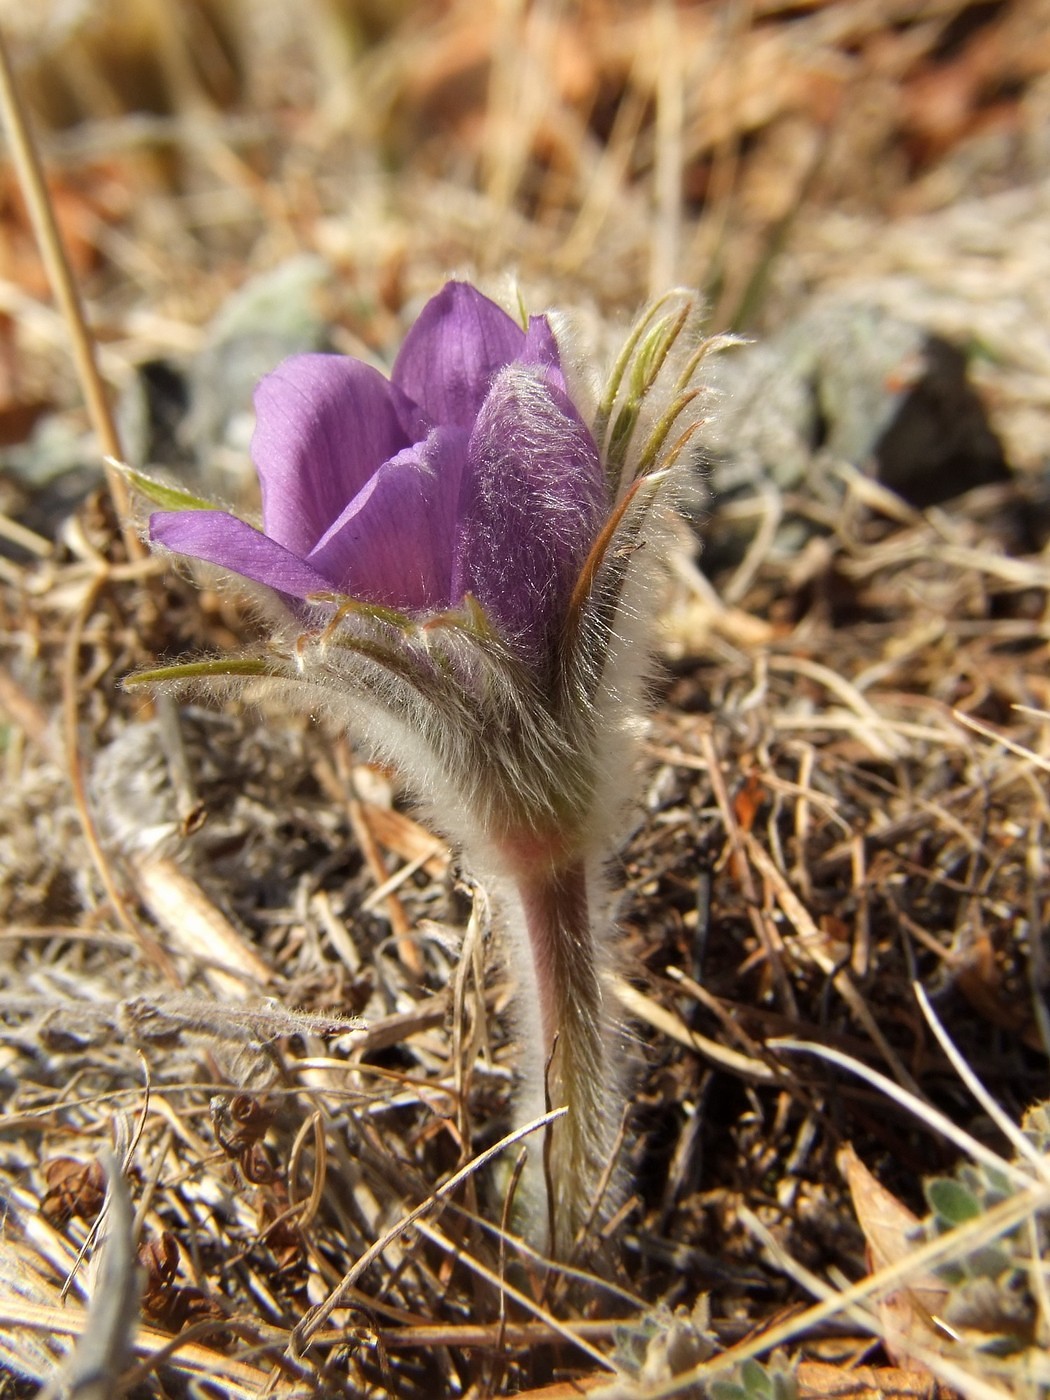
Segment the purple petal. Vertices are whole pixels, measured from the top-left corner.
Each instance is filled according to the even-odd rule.
[[[400,609],[446,608],[453,600],[451,585],[457,514],[469,435],[458,429],[434,429],[425,442],[406,449],[382,466],[308,556],[308,562],[329,578],[336,579],[341,592]]]
[[[432,424],[456,426],[470,431],[496,373],[519,355],[525,343],[525,332],[499,307],[468,284],[450,281],[424,308],[405,339],[392,371],[392,382],[424,409]]]
[[[331,579],[273,540],[239,519],[223,511],[187,510],[155,513],[150,517],[150,540],[168,549],[230,570],[291,598],[304,599],[314,593],[333,590],[336,586]]]
[[[561,370],[561,361],[560,348],[546,316],[531,316],[521,353],[516,357],[517,363],[539,367],[555,372],[560,388],[564,391],[565,385]]]
[[[410,444],[400,416],[405,410],[404,396],[377,371],[359,361],[338,355],[304,354],[287,359],[260,383],[255,394],[257,421],[251,449],[261,482],[265,533],[298,555],[307,554],[382,463]]]
[[[453,576],[453,596],[472,591],[529,663],[541,668],[548,662],[576,579],[607,511],[604,477],[595,443],[568,400],[553,387],[542,370],[513,365],[497,376],[470,440],[460,536]]]

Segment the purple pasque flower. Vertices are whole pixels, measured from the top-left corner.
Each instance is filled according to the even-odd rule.
[[[693,297],[677,292],[655,304],[631,333],[592,408],[549,318],[533,317],[524,328],[469,285],[451,282],[425,306],[387,377],[360,361],[309,354],[288,360],[259,385],[253,453],[262,485],[262,530],[175,489],[132,477],[163,509],[150,518],[154,543],[237,573],[278,595],[283,619],[262,651],[165,668],[133,678],[136,683],[174,683],[220,677],[273,682],[310,712],[324,710],[405,774],[436,825],[453,838],[506,905],[518,978],[525,1118],[549,1102],[568,1106],[545,1150],[532,1150],[529,1235],[563,1254],[596,1208],[597,1184],[615,1179],[608,1169],[621,1095],[615,1033],[603,976],[610,931],[604,873],[629,785],[653,630],[653,580],[669,537],[669,514],[687,478],[683,452],[697,424],[695,377],[704,354]]]
[[[566,389],[559,352],[546,317],[533,317],[525,331],[494,303],[465,283],[451,282],[427,304],[403,345],[389,379],[360,361],[337,355],[303,354],[287,360],[259,384],[256,396],[257,423],[252,448],[262,490],[262,531],[218,510],[184,510],[154,514],[149,524],[152,542],[231,570],[300,603],[330,593],[415,614],[458,608],[470,593],[517,654],[536,666],[548,657],[582,564],[606,517],[606,483],[595,443]]]

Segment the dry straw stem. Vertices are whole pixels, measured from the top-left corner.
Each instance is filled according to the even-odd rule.
[[[216,993],[241,1001],[254,989],[264,988],[272,979],[272,969],[191,878],[170,858],[138,853],[129,857],[128,864],[142,903],[169,939],[171,946],[206,968],[205,977]]]
[[[398,884],[411,877],[410,863],[406,863],[396,877],[389,877],[379,845],[372,831],[370,809],[355,796],[348,747],[343,740],[338,749],[345,778],[345,785],[336,780],[333,786],[341,791],[355,840],[367,862],[376,886],[370,898],[376,902],[383,901],[397,940],[398,953],[406,969],[418,980],[424,976],[424,967],[419,948],[402,905],[397,896]]]
[[[84,598],[73,619],[63,660],[62,679],[63,703],[62,709],[66,767],[80,823],[92,860],[101,880],[110,904],[119,922],[139,944],[144,954],[155,966],[171,987],[180,985],[177,973],[164,949],[144,930],[133,916],[119,887],[112,863],[104,847],[87,797],[83,758],[80,739],[79,701],[80,654],[84,631],[105,581],[105,576],[101,574],[85,588]]]
[[[820,1296],[821,1301],[781,1323],[771,1326],[746,1342],[727,1349],[718,1356],[665,1383],[652,1385],[633,1384],[628,1393],[631,1400],[659,1400],[687,1393],[691,1388],[818,1330],[823,1322],[845,1315],[871,1336],[882,1337],[884,1329],[873,1309],[877,1301],[956,1257],[993,1241],[1037,1213],[1050,1209],[1050,1185],[1039,1183],[1030,1185],[978,1218],[916,1248],[905,1261],[896,1262],[843,1289],[831,1288],[787,1256],[770,1231],[749,1211],[747,1224],[797,1280]],[[948,1376],[970,1400],[1009,1400],[1010,1393],[985,1382],[965,1365],[924,1349],[920,1359],[936,1374]],[[624,1400],[623,1389],[596,1390],[596,1400]]]
[[[99,372],[94,339],[85,318],[35,144],[17,88],[3,31],[0,27],[0,106],[12,156],[52,287],[69,332],[77,373],[105,464],[110,494],[130,562],[142,561],[146,550],[135,528],[127,485],[109,461],[121,457],[121,446],[105,386]],[[145,955],[157,962],[172,983],[177,979],[161,948],[140,930],[127,907],[102,844],[85,793],[78,716],[78,678],[82,633],[109,571],[104,565],[95,584],[87,588],[83,604],[71,627],[64,671],[66,759],[81,825],[95,864],[117,918],[141,942]]]
[[[769,1082],[775,1078],[775,1071],[762,1061],[735,1051],[693,1031],[676,1015],[620,977],[614,977],[611,983],[618,1001],[632,1017],[696,1052],[712,1064],[719,1066],[743,1078],[760,1082]],[[687,978],[675,975],[676,969],[668,969],[668,975],[674,977],[688,990],[701,990]]]
[[[433,1192],[431,1196],[394,1225],[363,1254],[346,1273],[338,1287],[297,1325],[292,1334],[289,1351],[293,1357],[300,1355],[309,1344],[312,1336],[345,1301],[348,1293],[372,1262],[379,1257],[422,1217],[436,1207],[493,1158],[507,1148],[526,1140],[563,1116],[566,1110],[559,1108],[545,1114],[516,1130],[476,1157]]]
[[[121,1379],[132,1350],[137,1325],[142,1283],[135,1255],[135,1224],[130,1195],[123,1173],[124,1167],[109,1153],[104,1163],[109,1186],[105,1209],[105,1233],[96,1263],[92,1298],[85,1323],[72,1354],[53,1381],[41,1393],[41,1400],[58,1400],[59,1396],[73,1396],[77,1400],[109,1400],[122,1389]]]
[[[872,1334],[905,1347],[908,1354],[946,1382],[955,1385],[969,1400],[1006,1399],[1016,1391],[1000,1389],[986,1378],[990,1375],[1011,1384],[1011,1364],[977,1348],[968,1354],[966,1341],[943,1323],[944,1347],[924,1345],[921,1337],[911,1333],[902,1341],[887,1333],[886,1315],[871,1306],[898,1289],[926,1281],[937,1267],[967,1256],[1005,1236],[1024,1221],[1031,1227],[1033,1272],[1038,1279],[1042,1272],[1035,1221],[1050,1208],[1050,1162],[993,1100],[946,1033],[923,990],[917,983],[914,990],[925,1018],[962,1081],[1018,1154],[1012,1163],[987,1148],[937,1110],[850,1057],[819,1046],[781,1041],[777,1049],[805,1050],[833,1062],[876,1085],[888,1097],[907,1107],[929,1130],[945,1135],[974,1161],[1013,1181],[1014,1194],[959,1226],[911,1249],[852,1287],[839,1290],[831,1288],[788,1254],[770,1232],[749,1209],[744,1215],[745,1223],[792,1277],[829,1307],[836,1308]],[[1044,1284],[1033,1285],[1046,1318],[1047,1292]],[[1018,1364],[1019,1378],[1031,1369],[1024,1358]],[[778,1345],[777,1328],[768,1345]],[[1045,1359],[1035,1354],[1036,1371]]]
[[[145,1356],[143,1362],[131,1369],[125,1378],[130,1384],[139,1383],[161,1367],[165,1360],[177,1356],[180,1367],[191,1377],[211,1378],[222,1382],[225,1394],[233,1400],[256,1400],[273,1381],[273,1369],[248,1364],[197,1343],[197,1337],[206,1333],[210,1324],[189,1329],[174,1339],[159,1329],[140,1326],[135,1341],[135,1350]],[[0,1298],[0,1325],[48,1335],[83,1336],[93,1324],[88,1308],[68,1304],[62,1307],[31,1303],[16,1295]],[[251,1328],[251,1338],[256,1341],[257,1333]],[[238,1329],[235,1319],[230,1325]]]
[[[2,29],[0,29],[0,109],[14,162],[52,288],[70,336],[77,373],[103,457],[121,459],[121,448],[107,393],[99,372],[94,337],[89,329],[58,225],[35,143],[21,102]],[[106,463],[106,473],[115,512],[122,529],[128,556],[131,561],[144,557],[145,549],[133,525],[129,493],[122,476]]]
[[[929,1253],[924,1247],[912,1251],[906,1260],[900,1260],[868,1276],[863,1285],[841,1290],[824,1283],[796,1260],[789,1256],[772,1234],[750,1210],[743,1213],[744,1222],[783,1270],[822,1302],[793,1322],[813,1326],[813,1316],[823,1305],[832,1309],[832,1315],[848,1317],[859,1329],[892,1345],[906,1345],[910,1361],[956,1389],[968,1400],[1010,1400],[1016,1391],[1002,1388],[981,1376],[980,1371],[997,1372],[1009,1384],[1010,1366],[963,1351],[959,1361],[932,1346],[924,1345],[911,1334],[903,1340],[892,1333],[879,1310],[880,1301],[917,1282],[921,1284],[931,1270],[998,1238],[1019,1223],[1050,1206],[1050,1195],[1044,1190],[1010,1201],[1017,1208],[1012,1211],[993,1210],[985,1220],[973,1222],[974,1228],[960,1227],[932,1243],[949,1246]],[[781,1344],[786,1339],[774,1328],[770,1346]],[[637,1400],[650,1400],[646,1393]]]

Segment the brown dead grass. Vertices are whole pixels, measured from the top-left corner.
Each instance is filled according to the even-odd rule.
[[[1001,240],[983,245],[980,286],[942,274],[975,238],[960,193],[1045,210],[1038,136],[1048,94],[1045,5],[908,0],[798,4],[366,5],[183,5],[128,8],[113,0],[68,36],[18,31],[18,54],[113,379],[145,356],[193,348],[201,324],[245,275],[300,247],[318,248],[341,272],[328,312],[347,348],[394,346],[414,301],[452,269],[520,276],[531,300],[579,306],[610,333],[650,290],[683,280],[709,289],[714,327],[784,315],[816,288],[857,278],[885,302],[925,288],[948,329],[988,345],[993,413],[1021,471],[1013,482],[920,514],[857,479],[842,515],[791,560],[757,544],[740,569],[706,581],[682,552],[668,606],[661,682],[636,825],[622,854],[621,977],[637,1068],[621,1149],[636,1190],[601,1238],[584,1241],[573,1270],[551,1270],[505,1232],[517,1144],[482,1173],[469,1165],[506,1132],[515,1056],[494,916],[445,848],[398,806],[387,775],[362,766],[346,744],[263,707],[182,710],[177,737],[119,679],[152,658],[225,647],[252,629],[231,598],[194,590],[156,562],[128,563],[105,497],[92,497],[57,542],[0,523],[21,549],[0,559],[4,783],[0,793],[1,1187],[0,1394],[31,1394],[89,1323],[91,1238],[104,1192],[99,1153],[122,1147],[147,1272],[131,1394],[252,1396],[577,1394],[639,1357],[655,1315],[710,1293],[713,1336],[728,1346],[804,1303],[746,1223],[751,1215],[817,1274],[863,1274],[863,1243],[834,1159],[847,1141],[892,1191],[922,1212],[919,1182],[953,1155],[870,1089],[768,1043],[789,1035],[846,1050],[985,1134],[918,1011],[909,982],[922,980],[958,1046],[1011,1116],[1046,1090],[1048,626],[1050,524],[1038,477],[1050,445],[1039,320],[1016,299],[1046,269],[1026,221],[1024,270]],[[0,198],[7,238],[0,276],[0,416],[10,428],[75,402],[71,372],[11,186]],[[847,1323],[823,1326],[798,1345],[802,1395],[933,1395],[931,1378],[895,1368]],[[82,763],[103,869],[93,859],[70,778]]]

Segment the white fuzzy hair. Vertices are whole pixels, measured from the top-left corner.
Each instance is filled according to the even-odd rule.
[[[363,604],[322,602],[277,629],[254,674],[295,705],[351,731],[370,752],[400,770],[429,819],[461,848],[474,871],[504,903],[510,955],[519,988],[517,1021],[522,1050],[519,1113],[525,1121],[551,1102],[566,1102],[570,1113],[554,1127],[545,1150],[532,1146],[526,1196],[526,1230],[534,1242],[565,1255],[596,1204],[595,1190],[607,1171],[623,1102],[624,1069],[606,979],[614,939],[605,867],[615,848],[632,791],[653,648],[658,581],[676,509],[696,486],[684,461],[686,443],[699,413],[694,380],[704,354],[694,297],[675,292],[647,313],[602,392],[571,352],[565,323],[554,322],[574,402],[587,409],[606,471],[611,513],[575,584],[564,625],[543,666],[522,652],[519,639],[503,637],[472,598],[450,613],[418,618]],[[564,837],[564,846],[524,877],[507,853],[528,832]],[[552,561],[575,557],[571,532],[582,525],[551,485]],[[526,923],[538,900],[547,913],[546,943]],[[520,393],[531,392],[527,373],[516,381]],[[550,890],[569,891],[561,909]],[[540,968],[538,947],[554,949]],[[549,580],[547,586],[566,592],[566,580]],[[523,462],[532,454],[527,442],[520,444]],[[538,395],[532,417],[547,403]]]

